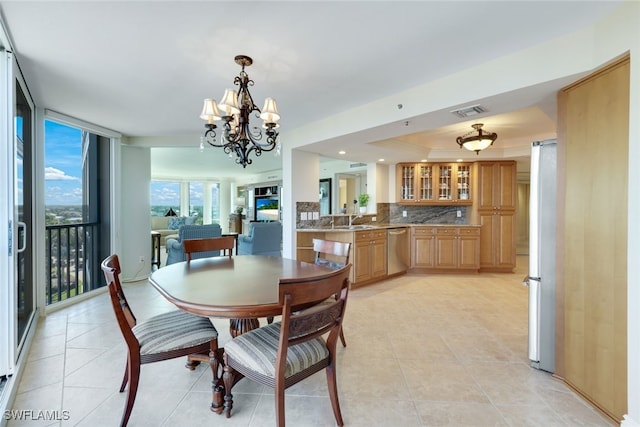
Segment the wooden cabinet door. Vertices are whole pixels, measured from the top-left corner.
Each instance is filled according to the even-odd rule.
[[[476,193],[476,201],[478,210],[491,210],[495,207],[493,198],[494,186],[493,178],[494,174],[494,162],[478,162],[476,165],[477,184]]]
[[[370,263],[371,258],[370,254],[372,250],[368,241],[357,241],[355,244],[353,253],[354,257],[354,281],[359,282],[367,280],[370,278],[371,262]]]
[[[387,243],[386,239],[376,239],[371,243],[370,248],[371,266],[370,276],[373,278],[382,277],[387,275]]]
[[[505,161],[503,162],[478,162],[476,166],[477,182],[477,202],[478,210],[501,209],[515,210],[516,206],[516,179],[517,171],[515,162],[511,161]]]
[[[404,163],[400,163],[396,166],[397,176],[397,183],[398,193],[396,197],[398,202],[413,202],[417,201],[418,195],[418,189],[416,188],[417,182],[417,170],[415,164]]]
[[[458,228],[458,267],[465,269],[478,269],[480,264],[480,228]]]
[[[495,188],[494,195],[494,204],[500,209],[516,210],[517,191],[516,186],[517,170],[515,162],[510,161],[508,162],[497,162],[494,168],[494,180],[493,180]]]
[[[494,266],[495,254],[496,252],[495,245],[496,223],[494,223],[495,214],[491,211],[485,213],[481,213],[479,216],[480,230],[480,252],[479,256],[480,268],[490,268]]]
[[[457,268],[457,253],[458,253],[456,229],[454,228],[438,228],[436,231],[436,238],[435,240],[436,252],[435,268]]]
[[[470,269],[479,269],[479,236],[462,235],[458,237],[459,254],[458,259],[458,264],[459,268]]]
[[[412,237],[412,258],[411,267],[416,268],[432,268],[435,264],[435,258],[434,254],[435,250],[435,236],[431,233],[431,229],[428,229],[428,233],[423,233],[417,234]]]
[[[511,270],[515,268],[516,262],[515,255],[516,219],[515,211],[497,211],[480,214],[481,235],[480,238],[480,268]]]
[[[516,236],[516,216],[514,212],[504,211],[499,211],[494,217],[494,239],[495,253],[494,266],[500,268],[513,269],[516,264],[515,240]]]
[[[416,187],[418,196],[417,197],[418,201],[425,202],[429,202],[435,200],[436,191],[434,191],[434,165],[423,163],[415,165],[416,171]]]

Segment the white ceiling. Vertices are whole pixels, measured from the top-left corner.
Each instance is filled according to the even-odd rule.
[[[250,90],[259,108],[267,95],[276,98],[282,116],[281,129],[296,128],[557,37],[593,24],[622,2],[612,1],[292,1],[283,2],[163,1],[100,2],[96,1],[0,1],[0,10],[36,104],[134,137],[144,137],[150,146],[166,147],[152,151],[153,175],[232,177],[236,174],[257,173],[279,168],[280,159],[267,152],[244,170],[227,159],[219,149],[198,150],[198,135],[204,128],[199,116],[203,97],[219,99],[240,69],[232,60],[237,53],[251,56],[255,63],[246,70],[256,85]],[[555,136],[555,92],[570,81],[559,81],[486,99],[469,101],[469,105],[479,102],[490,111],[465,122],[445,110],[414,118],[405,124],[407,135],[379,141],[380,129],[354,137],[333,138],[304,148],[334,158],[339,148],[349,147],[347,162],[376,161],[384,152],[389,162],[423,158],[450,160],[460,155],[454,138],[471,130],[470,124],[482,120],[487,130],[499,133],[495,146],[481,154],[486,158],[504,156],[505,150],[520,146],[526,149],[531,141]],[[187,135],[178,151],[158,137]]]

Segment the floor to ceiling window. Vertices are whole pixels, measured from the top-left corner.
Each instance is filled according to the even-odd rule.
[[[177,182],[173,181],[151,180],[150,198],[151,216],[165,216],[174,214],[178,216],[190,216],[196,218],[195,224],[220,223],[220,196],[219,192],[220,184],[216,182],[190,181]]]
[[[47,304],[55,303],[92,290],[104,286],[100,271],[100,261],[110,253],[109,234],[109,205],[110,201],[108,184],[109,180],[109,138],[98,135],[81,128],[51,120],[45,120],[45,208],[47,277],[46,296]]]
[[[0,240],[8,243],[1,246],[0,255],[0,380],[4,379],[15,372],[18,361],[23,351],[26,337],[35,317],[36,309],[36,287],[34,279],[33,177],[34,127],[34,107],[14,56],[9,49],[5,49],[4,35],[0,33],[0,118],[2,131],[0,135],[0,160],[3,172],[0,182],[0,196],[5,202],[0,210],[0,223],[7,224],[0,232]]]

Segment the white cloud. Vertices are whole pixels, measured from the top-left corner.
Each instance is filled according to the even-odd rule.
[[[71,180],[80,181],[80,178],[75,177],[67,175],[64,171],[51,167],[46,167],[45,170],[45,180]]]

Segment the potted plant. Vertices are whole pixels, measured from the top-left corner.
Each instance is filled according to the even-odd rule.
[[[359,205],[360,213],[363,214],[367,212],[367,207],[370,197],[367,193],[361,193],[358,197],[358,201]]]

